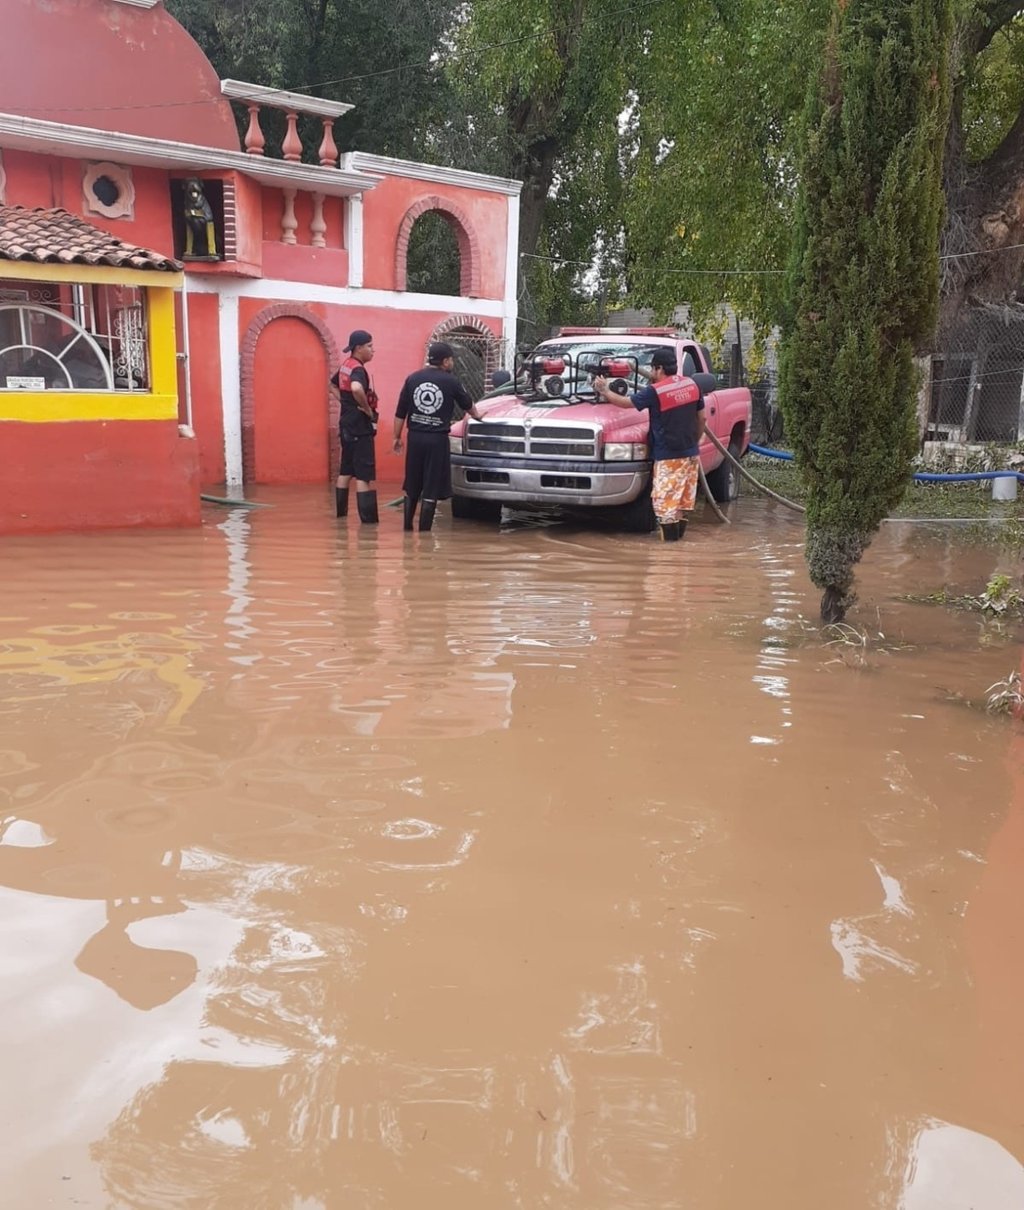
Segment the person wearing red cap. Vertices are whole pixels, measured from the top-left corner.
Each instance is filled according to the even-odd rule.
[[[357,506],[360,519],[363,523],[378,523],[377,492],[372,486],[376,477],[375,442],[377,416],[377,397],[372,387],[366,365],[374,357],[373,338],[366,330],[354,330],[344,351],[348,354],[332,381],[339,391],[341,401],[340,422],[341,461],[336,486],[336,516],[347,517],[350,480],[356,478]]]
[[[421,501],[419,529],[428,532],[432,527],[438,500],[449,499],[452,493],[449,434],[456,406],[477,420],[483,419],[454,372],[454,349],[446,342],[434,342],[429,346],[427,366],[408,376],[400,394],[394,422],[394,453],[403,452],[402,431],[407,420],[409,428],[405,467],[404,529],[412,530],[417,503]]]

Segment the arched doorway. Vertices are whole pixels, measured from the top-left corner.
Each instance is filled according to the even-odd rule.
[[[327,476],[329,443],[328,420],[328,366],[326,352],[319,336],[308,324],[297,318],[279,318],[269,324],[258,339],[255,354],[254,383],[254,482],[271,484],[323,482]]]
[[[333,475],[336,456],[337,399],[329,389],[329,378],[338,358],[336,343],[323,321],[304,308],[278,304],[262,311],[251,323],[242,346],[242,427],[244,480],[248,483],[279,484],[322,483]]]
[[[490,385],[491,376],[500,363],[501,344],[491,329],[471,316],[455,316],[437,326],[430,341],[445,341],[452,345],[455,352],[455,374],[463,383],[474,402],[481,398]]]

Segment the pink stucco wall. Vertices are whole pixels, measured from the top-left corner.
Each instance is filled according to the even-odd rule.
[[[238,151],[238,133],[229,103],[221,96],[218,77],[194,41],[160,4],[151,10],[104,0],[3,0],[3,30],[0,45],[0,110],[40,119]]]
[[[424,198],[438,197],[451,203],[455,210],[465,216],[479,254],[479,298],[503,299],[505,290],[505,254],[508,224],[508,201],[505,195],[450,185],[389,176],[367,195],[364,202],[365,256],[364,285],[370,288],[392,290],[396,289],[396,251],[402,220],[409,210]]]

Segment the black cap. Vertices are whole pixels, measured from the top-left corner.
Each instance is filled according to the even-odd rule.
[[[449,344],[445,342],[434,342],[429,345],[427,361],[430,365],[439,365],[445,360],[449,358],[454,358],[455,354],[453,347]]]
[[[511,375],[508,370],[501,368],[493,372],[491,381],[494,388],[504,385],[511,381]]]
[[[652,356],[651,362],[652,368],[660,368],[670,375],[677,372],[678,365],[675,350],[668,348],[656,349]]]
[[[371,343],[373,338],[371,334],[364,330],[356,330],[350,333],[348,345],[344,348],[343,352],[352,352],[359,346]]]

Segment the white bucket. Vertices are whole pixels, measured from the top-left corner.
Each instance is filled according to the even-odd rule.
[[[992,480],[992,500],[997,501],[1013,501],[1017,499],[1018,491],[1018,481],[1016,476],[1005,476]]]

